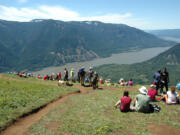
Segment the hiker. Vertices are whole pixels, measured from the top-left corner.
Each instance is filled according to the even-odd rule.
[[[120,111],[123,112],[129,112],[130,110],[130,105],[132,100],[129,96],[129,92],[125,90],[123,94],[123,98],[122,96],[118,102],[114,105],[114,106],[116,109],[119,104],[120,106]]]
[[[180,90],[180,80],[179,82],[176,86],[177,89]]]
[[[140,94],[137,95],[136,98],[134,105],[134,108],[132,108],[136,110],[134,111],[146,113],[150,112],[150,106],[149,101],[150,103],[150,98],[147,94],[148,91],[147,91],[146,87],[142,86],[139,90]]]
[[[77,73],[77,80],[80,84],[80,68],[79,71]]]
[[[93,69],[94,68],[90,67],[88,73],[88,77],[90,85],[92,86],[92,81],[94,73]]]
[[[131,78],[129,82],[128,81],[128,86],[133,86],[133,82]]]
[[[163,95],[162,100],[165,100],[166,104],[171,105],[176,104],[180,104],[179,101],[179,95],[176,91],[175,92],[176,88],[175,86],[172,86],[170,91],[167,92],[167,94]]]
[[[41,79],[42,78],[39,73],[37,77],[39,79]]]
[[[61,80],[61,71],[59,71],[57,75],[57,79],[60,80]]]
[[[68,71],[65,67],[64,70],[64,81],[68,81]]]
[[[106,78],[105,83],[107,86],[111,86],[111,79],[107,79]]]
[[[70,73],[72,81],[73,82],[75,82],[74,75],[74,69],[72,68]]]
[[[43,79],[44,80],[49,80],[49,76],[47,75],[45,75]]]
[[[19,73],[18,76],[21,77],[22,77],[22,73]]]
[[[83,66],[79,71],[80,78],[80,82],[82,86],[84,86],[84,82],[86,71],[85,73],[85,68]]]
[[[50,76],[50,80],[53,80],[51,81],[55,80],[55,73],[52,73]]]
[[[160,86],[160,82],[161,80],[160,76],[161,70],[158,70],[153,76],[156,87],[157,93],[158,95],[158,90]]]
[[[161,80],[160,85],[160,93],[163,94],[163,90],[164,86],[166,89],[166,93],[168,90],[169,76],[169,72],[168,74],[166,67],[165,69],[164,67],[163,72],[162,71],[160,75],[162,76],[160,76]]]
[[[150,89],[149,89],[147,94],[150,96],[151,101],[155,101],[156,100],[155,97],[157,94],[156,86],[153,84],[151,84],[150,87]]]
[[[127,84],[123,78],[122,77],[119,81],[120,86],[126,86]]]
[[[99,84],[104,84],[104,79],[101,77],[99,81],[101,83]]]
[[[98,73],[96,72],[94,72],[94,77],[92,83],[93,89],[99,88],[98,87]]]

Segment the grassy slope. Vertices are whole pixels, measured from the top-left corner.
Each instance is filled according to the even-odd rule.
[[[163,109],[158,113],[146,114],[134,112],[125,113],[121,113],[117,108],[117,110],[113,109],[113,106],[122,95],[123,91],[123,88],[120,88],[120,90],[107,90],[91,92],[90,94],[74,96],[70,98],[63,104],[61,104],[55,108],[44,117],[42,118],[40,122],[33,125],[29,131],[29,134],[34,135],[59,135],[64,134],[71,135],[109,135],[113,134],[116,135],[120,134],[123,135],[131,134],[136,135],[143,135],[141,134],[148,135],[152,134],[156,130],[150,132],[147,127],[150,126],[161,127],[157,125],[165,125],[170,127],[168,128],[177,133],[176,131],[180,126],[180,118],[179,120],[180,112],[180,106],[168,106],[161,102],[156,103]],[[130,96],[134,99],[136,94],[138,93],[136,89],[140,86],[134,88],[130,90]],[[162,129],[166,132],[166,129]]]
[[[0,129],[2,129],[24,114],[30,112],[34,109],[38,108],[65,94],[74,92],[79,90],[72,88],[65,88],[59,87],[57,86],[57,82],[54,82],[39,80],[31,78],[31,79],[20,78],[17,76],[4,75],[0,75]]]

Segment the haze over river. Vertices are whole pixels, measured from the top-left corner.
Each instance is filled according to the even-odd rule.
[[[90,66],[93,67],[94,67],[106,64],[130,64],[142,62],[150,59],[165,51],[171,47],[157,47],[155,48],[151,48],[143,49],[139,51],[127,52],[124,53],[114,54],[110,57],[104,58],[98,58],[90,61],[80,62],[76,62],[70,63],[60,66],[52,67],[48,67],[36,72],[34,72],[35,75],[39,74],[43,75],[47,74],[56,73],[60,70],[63,71],[65,67],[70,71],[72,67],[73,69],[74,67],[75,72],[79,70],[78,69],[82,67],[82,66],[85,67],[86,70],[88,70]]]

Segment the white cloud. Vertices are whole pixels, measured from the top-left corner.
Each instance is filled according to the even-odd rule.
[[[118,23],[116,24],[123,23],[132,26],[140,28],[143,28],[143,26],[147,25],[148,22],[142,21],[144,20],[134,19],[131,13],[119,14],[118,13],[114,14],[115,13],[108,14],[104,14],[93,16],[82,16],[77,12],[58,6],[40,6],[36,8],[22,8],[8,7],[0,5],[0,19],[18,21],[29,21],[33,19],[53,19],[67,21],[86,21],[84,20],[91,21],[99,21],[107,23]]]

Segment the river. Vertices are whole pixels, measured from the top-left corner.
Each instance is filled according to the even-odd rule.
[[[70,63],[60,66],[58,66],[48,67],[36,72],[34,72],[35,75],[39,74],[44,75],[46,74],[57,73],[60,69],[62,72],[65,67],[69,70],[71,70],[73,67],[76,72],[80,67],[84,66],[87,71],[91,65],[91,67],[94,67],[106,64],[130,64],[142,62],[150,59],[165,51],[171,47],[157,47],[155,48],[151,48],[143,49],[139,51],[126,52],[124,53],[114,54],[110,57],[104,58],[100,58],[89,61],[81,62],[76,62]]]

